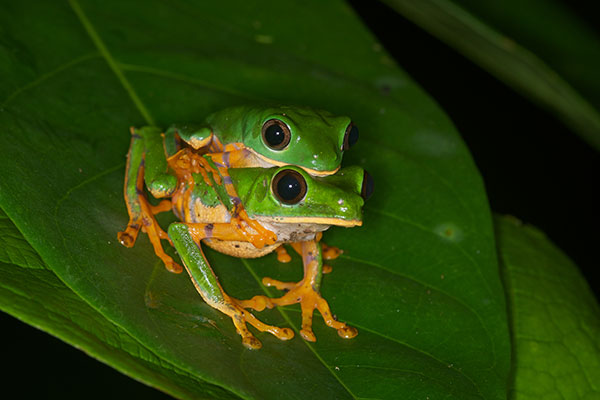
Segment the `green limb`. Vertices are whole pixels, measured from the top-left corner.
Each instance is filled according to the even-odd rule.
[[[282,340],[289,340],[295,335],[290,328],[281,328],[266,324],[260,321],[251,313],[244,309],[239,300],[233,298],[227,295],[219,284],[215,275],[205,258],[199,243],[195,242],[193,237],[185,223],[174,223],[169,226],[168,233],[186,268],[197,290],[208,305],[229,316],[242,340],[243,345],[250,349],[257,349],[261,347],[261,342],[252,335],[247,326],[248,323],[262,332],[268,332]],[[207,224],[206,228],[212,230],[211,224]]]
[[[223,293],[216,276],[207,261],[200,247],[200,244],[195,242],[189,232],[187,225],[183,223],[172,223],[168,229],[168,234],[196,288],[206,302],[213,307],[217,304],[222,304],[225,302]]]
[[[166,130],[165,135],[165,146],[168,154],[171,155],[172,148],[172,144],[176,143],[176,139],[179,138],[190,145],[192,148],[197,149],[210,145],[213,137],[210,127],[204,124],[180,124],[178,125],[173,125]]]
[[[138,178],[143,167],[144,149],[143,139],[138,135],[135,134],[134,128],[131,128],[132,137],[129,151],[127,156],[127,160],[125,182],[124,193],[130,217],[132,220],[136,220],[140,218],[142,213],[142,209],[139,198],[138,187],[142,186],[141,182],[138,182]]]
[[[322,247],[320,242],[316,242],[314,248],[313,247],[307,252],[314,252],[313,256],[317,263],[315,267],[316,271],[315,272],[314,282],[313,286],[316,292],[320,292],[321,283],[323,275],[323,266]],[[306,262],[305,258],[309,258],[308,254],[303,254],[307,251],[303,250],[302,256],[305,263]]]
[[[134,130],[133,134],[142,138],[144,145],[144,180],[148,189],[155,198],[169,197],[175,190],[177,186],[177,179],[173,174],[168,172],[168,166],[164,147],[163,138],[160,128],[147,126]]]

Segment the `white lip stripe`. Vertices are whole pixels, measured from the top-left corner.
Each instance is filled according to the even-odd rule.
[[[329,225],[349,227],[358,226],[362,226],[362,221],[358,220],[345,220],[336,218],[328,217],[276,217],[253,215],[252,218],[258,217],[262,220],[282,223],[299,223],[316,224]]]

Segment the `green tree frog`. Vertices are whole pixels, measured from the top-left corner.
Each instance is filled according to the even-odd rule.
[[[252,167],[232,168],[224,164],[220,154],[202,154],[187,146],[165,159],[157,128],[132,129],[132,142],[128,158],[125,185],[125,196],[131,220],[126,230],[118,235],[124,245],[132,247],[140,230],[147,233],[156,253],[171,272],[181,272],[181,268],[163,250],[161,240],[166,239],[175,247],[195,287],[207,304],[231,317],[244,345],[251,349],[261,348],[261,344],[248,329],[247,322],[260,331],[268,332],[283,340],[291,339],[294,334],[292,330],[262,323],[248,309],[259,311],[277,306],[300,303],[302,311],[302,326],[300,333],[305,340],[316,341],[312,328],[312,316],[315,308],[319,310],[327,325],[336,329],[341,337],[352,338],[357,334],[356,329],[336,320],[319,292],[323,270],[320,233],[333,225],[347,227],[360,226],[362,222],[362,206],[373,190],[373,181],[363,168],[351,166],[325,176],[314,176],[298,166]],[[281,298],[271,298],[260,295],[248,300],[238,300],[225,293],[202,251],[201,242],[223,253],[238,257],[259,257],[271,252],[284,243],[290,243],[302,256],[304,267],[304,278],[296,283],[264,278],[262,283],[287,291]],[[144,190],[144,181],[148,182],[148,171],[157,167],[148,163],[148,159],[165,163],[158,169],[169,170],[175,179],[173,185],[158,194],[168,193],[169,198],[153,206],[148,200]],[[181,222],[172,223],[165,233],[156,221],[155,214],[172,210]],[[147,157],[151,151],[162,151],[163,158],[157,156]]]

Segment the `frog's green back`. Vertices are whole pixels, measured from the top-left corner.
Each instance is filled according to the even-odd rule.
[[[247,147],[275,165],[297,165],[316,175],[326,175],[334,173],[340,167],[342,159],[345,133],[351,122],[350,118],[345,116],[336,116],[326,111],[312,109],[308,107],[292,106],[239,106],[217,112],[209,116],[206,121],[223,144],[232,143],[242,143]],[[289,127],[290,135],[290,142],[285,148],[278,150],[273,149],[266,145],[262,136],[263,125],[268,121],[273,119],[281,120]]]

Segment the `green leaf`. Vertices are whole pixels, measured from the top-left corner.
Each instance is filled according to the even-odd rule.
[[[47,268],[40,257],[18,231],[3,210],[0,208],[0,262],[8,264],[14,264],[24,268],[40,269]]]
[[[554,113],[591,145],[600,150],[600,81],[597,76],[600,66],[600,41],[600,36],[565,5],[553,0],[506,0],[501,2],[472,0],[381,0],[391,7],[464,55],[502,81]]]
[[[510,353],[503,289],[498,274],[491,220],[481,180],[466,148],[448,119],[434,103],[393,63],[345,3],[337,1],[297,5],[274,1],[256,6],[249,2],[221,3],[121,2],[107,9],[101,1],[2,4],[0,15],[2,30],[0,74],[9,77],[0,83],[0,147],[7,156],[0,158],[0,205],[54,274],[78,297],[164,364],[201,382],[194,396],[215,385],[241,398],[414,398],[505,399]],[[334,272],[324,277],[322,291],[337,316],[360,330],[357,338],[345,341],[315,318],[316,344],[306,343],[299,336],[284,343],[267,334],[258,335],[264,346],[259,352],[244,349],[230,319],[203,303],[187,277],[166,272],[144,234],[131,250],[117,243],[116,234],[128,221],[122,193],[125,154],[130,140],[128,126],[155,123],[162,127],[176,121],[199,121],[210,112],[234,104],[265,101],[304,104],[351,116],[361,129],[361,141],[347,155],[344,165],[361,164],[375,177],[376,191],[365,208],[363,228],[329,230],[325,240],[346,250],[343,256],[331,262]],[[207,250],[206,254],[228,294],[244,299],[259,293],[278,294],[260,284],[261,278],[300,279],[302,273],[299,258],[283,266],[273,254],[260,259],[240,260]],[[298,330],[301,318],[298,307],[255,313],[265,321]],[[171,392],[183,397],[193,388],[185,386]],[[121,365],[120,369],[135,377],[136,369]],[[152,380],[149,373],[139,379]]]
[[[589,287],[576,265],[538,230],[509,217],[499,217],[495,219],[503,277],[508,295],[508,305],[511,318],[513,349],[513,376],[510,390],[511,398],[519,400],[534,399],[584,399],[600,397],[600,346],[597,341],[600,336],[600,308]]]
[[[160,359],[119,327],[111,323],[74,293],[45,266],[33,248],[29,245],[0,208],[0,241],[11,244],[3,248],[21,255],[14,263],[0,252],[0,309],[79,348],[83,349],[91,356],[112,366],[122,372],[178,397],[191,398],[196,393],[203,393],[212,398],[226,399],[233,398],[229,393],[218,387],[195,379],[187,373]],[[31,260],[36,260],[37,264],[32,265]]]

